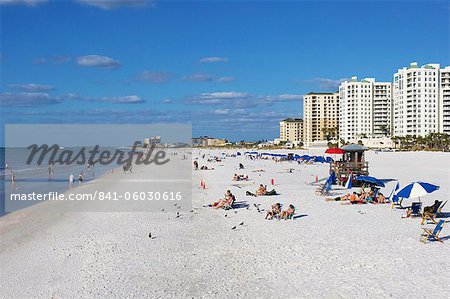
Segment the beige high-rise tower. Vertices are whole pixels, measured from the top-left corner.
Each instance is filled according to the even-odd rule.
[[[307,146],[311,145],[312,142],[326,140],[328,134],[334,138],[338,136],[339,117],[339,93],[317,93],[311,92],[303,97],[304,137],[304,141]],[[324,131],[328,129],[328,133]]]
[[[298,142],[303,141],[303,119],[297,118],[288,118],[281,121],[280,122],[280,140],[283,141]]]

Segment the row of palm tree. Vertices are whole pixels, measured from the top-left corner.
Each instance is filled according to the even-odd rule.
[[[409,135],[403,137],[395,136],[391,138],[394,142],[397,148],[404,150],[420,150],[443,151],[449,151],[450,147],[450,135],[445,133],[431,133],[424,137]]]

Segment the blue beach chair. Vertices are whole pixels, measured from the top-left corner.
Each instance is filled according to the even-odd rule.
[[[433,231],[430,230],[426,228],[421,228],[423,229],[423,233],[421,234],[420,241],[424,243],[428,243],[426,242],[429,241],[435,240],[440,242],[443,243],[442,239],[440,238],[439,237],[440,232],[441,232],[445,222],[444,220],[440,220],[438,224],[436,226]]]
[[[422,204],[421,202],[413,202],[410,209],[411,209],[411,216],[414,217],[419,217],[421,216],[421,212]]]

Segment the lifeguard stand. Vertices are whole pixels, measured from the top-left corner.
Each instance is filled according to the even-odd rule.
[[[352,144],[341,147],[344,152],[341,159],[330,164],[330,173],[334,170],[338,182],[344,185],[347,180],[350,174],[353,174],[353,177],[361,175],[369,175],[369,166],[367,161],[365,161],[365,157],[364,152],[369,148],[356,144]],[[360,181],[352,181],[357,185]]]

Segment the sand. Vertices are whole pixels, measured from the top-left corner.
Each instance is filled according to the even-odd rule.
[[[325,202],[324,198],[314,194],[316,186],[311,185],[316,175],[320,178],[326,177],[327,164],[301,165],[287,162],[279,163],[264,160],[250,161],[241,156],[214,163],[201,159],[201,154],[218,155],[222,150],[194,150],[193,157],[199,157],[199,164],[216,168],[209,171],[192,171],[193,211],[182,212],[180,217],[176,219],[176,212],[127,213],[115,212],[52,213],[55,203],[43,203],[0,217],[0,255],[1,279],[0,298],[42,297],[47,298],[80,297],[89,298],[109,297],[195,298],[226,297],[262,298],[273,297],[298,298],[415,297],[425,296],[448,297],[450,281],[450,229],[447,225],[442,232],[445,244],[435,242],[424,244],[418,241],[421,232],[420,219],[401,219],[402,209],[391,209],[389,205],[368,205],[346,206],[336,202]],[[426,206],[436,199],[447,200],[450,189],[450,157],[448,153],[415,152],[411,153],[381,153],[367,152],[367,159],[370,164],[370,174],[380,178],[397,178],[402,186],[412,181],[421,180],[440,185],[441,189],[421,199]],[[258,212],[254,204],[266,210],[275,202],[295,205],[297,209],[295,220],[264,220],[265,211]],[[219,199],[228,188],[236,195],[239,208],[229,211],[211,209],[203,206]],[[270,185],[272,177],[279,195],[271,197],[246,197],[245,191],[255,191],[259,183]],[[252,179],[239,188],[230,179],[234,173],[245,173]],[[101,177],[94,186],[83,186],[85,191],[103,185]],[[199,187],[201,179],[206,180],[206,190]],[[384,192],[388,194],[394,184],[389,184]],[[239,171],[237,167],[240,162],[247,168]],[[342,194],[344,190],[333,190],[334,195]],[[137,177],[146,175],[143,168]],[[293,173],[288,172],[289,167],[295,169]],[[301,154],[314,152],[294,151]],[[253,172],[263,168],[266,172]],[[450,203],[443,211],[449,211]],[[120,189],[120,184],[113,187]]]

